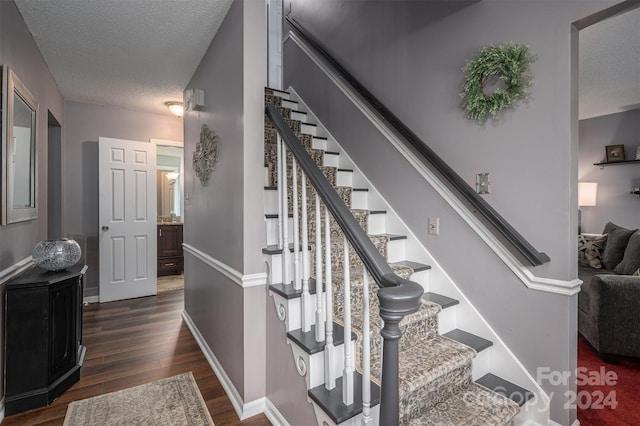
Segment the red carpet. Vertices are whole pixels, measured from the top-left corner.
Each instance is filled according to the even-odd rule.
[[[581,426],[622,425],[640,425],[640,360],[634,359],[624,359],[618,364],[607,364],[600,359],[582,336],[578,338],[578,381],[588,382],[583,384],[578,383],[577,396],[575,403],[578,408],[577,416]]]

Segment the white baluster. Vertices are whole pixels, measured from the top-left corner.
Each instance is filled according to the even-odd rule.
[[[277,156],[276,160],[277,174],[277,187],[278,221],[278,230],[279,234],[278,239],[278,249],[283,250],[283,213],[281,200],[283,191],[282,184],[282,175],[283,171],[281,162],[282,152],[282,141],[281,137],[277,134]],[[283,276],[283,283],[284,281],[284,274]]]
[[[345,358],[344,362],[343,379],[343,403],[350,406],[354,401],[353,360],[351,340],[351,312],[350,289],[350,274],[349,253],[348,242],[345,234],[343,238],[344,265],[343,263],[344,275],[344,334],[345,338],[344,349]]]
[[[362,348],[362,397],[363,401],[362,422],[363,425],[372,424],[371,412],[370,407],[371,403],[370,380],[370,328],[369,313],[369,279],[367,270],[363,266],[363,325]]]
[[[281,209],[282,230],[283,238],[282,264],[283,270],[282,274],[283,280],[283,284],[290,284],[289,252],[288,231],[288,201],[287,168],[287,150],[283,141],[282,146],[282,154],[281,158],[282,166],[281,170],[282,172],[282,198],[280,199]]]
[[[326,301],[325,305],[326,315],[326,333],[325,348],[324,352],[325,356],[325,386],[327,390],[331,390],[335,388],[335,378],[333,373],[335,354],[335,348],[333,344],[333,311],[332,288],[331,263],[331,249],[330,244],[331,240],[330,233],[330,220],[328,208],[325,206],[324,212],[325,214],[324,222],[325,228],[325,289]]]
[[[307,205],[306,176],[303,171],[301,178],[301,192],[302,234],[302,301],[302,331],[306,332],[310,331],[313,320],[313,316],[311,304],[311,296],[309,290],[310,267],[309,263],[308,238],[308,216]],[[318,293],[316,293],[316,297],[318,297]]]
[[[293,277],[294,281],[293,286],[295,290],[301,290],[302,288],[300,276],[300,264],[299,259],[300,255],[299,232],[299,223],[298,200],[297,170],[297,163],[295,158],[292,158],[292,197],[293,219],[293,232],[294,264],[294,275]]]
[[[321,343],[325,338],[325,315],[323,309],[323,298],[322,275],[322,249],[321,240],[322,224],[320,214],[320,199],[316,191],[315,198],[315,241],[316,251],[315,249],[316,273],[316,341]]]

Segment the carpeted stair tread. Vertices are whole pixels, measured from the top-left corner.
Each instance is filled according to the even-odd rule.
[[[410,424],[414,426],[473,426],[506,425],[519,413],[519,406],[507,398],[471,382],[468,386],[445,401],[437,404],[418,418],[412,418]]]
[[[470,363],[476,354],[474,350],[463,344],[437,336],[431,339],[423,341],[400,352],[400,386],[401,392],[409,392],[417,389],[429,382],[431,382],[464,365]]]

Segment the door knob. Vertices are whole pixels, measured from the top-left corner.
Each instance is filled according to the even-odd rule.
[[[101,227],[102,231],[107,231],[109,230],[109,226],[105,225]]]

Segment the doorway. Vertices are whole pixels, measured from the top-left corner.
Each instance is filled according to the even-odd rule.
[[[61,238],[62,236],[62,144],[61,137],[62,129],[59,122],[49,110],[48,113],[47,162],[47,239],[54,239]]]
[[[156,159],[157,169],[156,179],[157,183],[157,217],[158,227],[157,239],[158,243],[157,262],[158,267],[157,292],[178,290],[184,288],[184,264],[182,248],[184,221],[184,150],[181,143],[173,143],[167,144],[167,141],[156,142],[157,148],[157,155]]]

